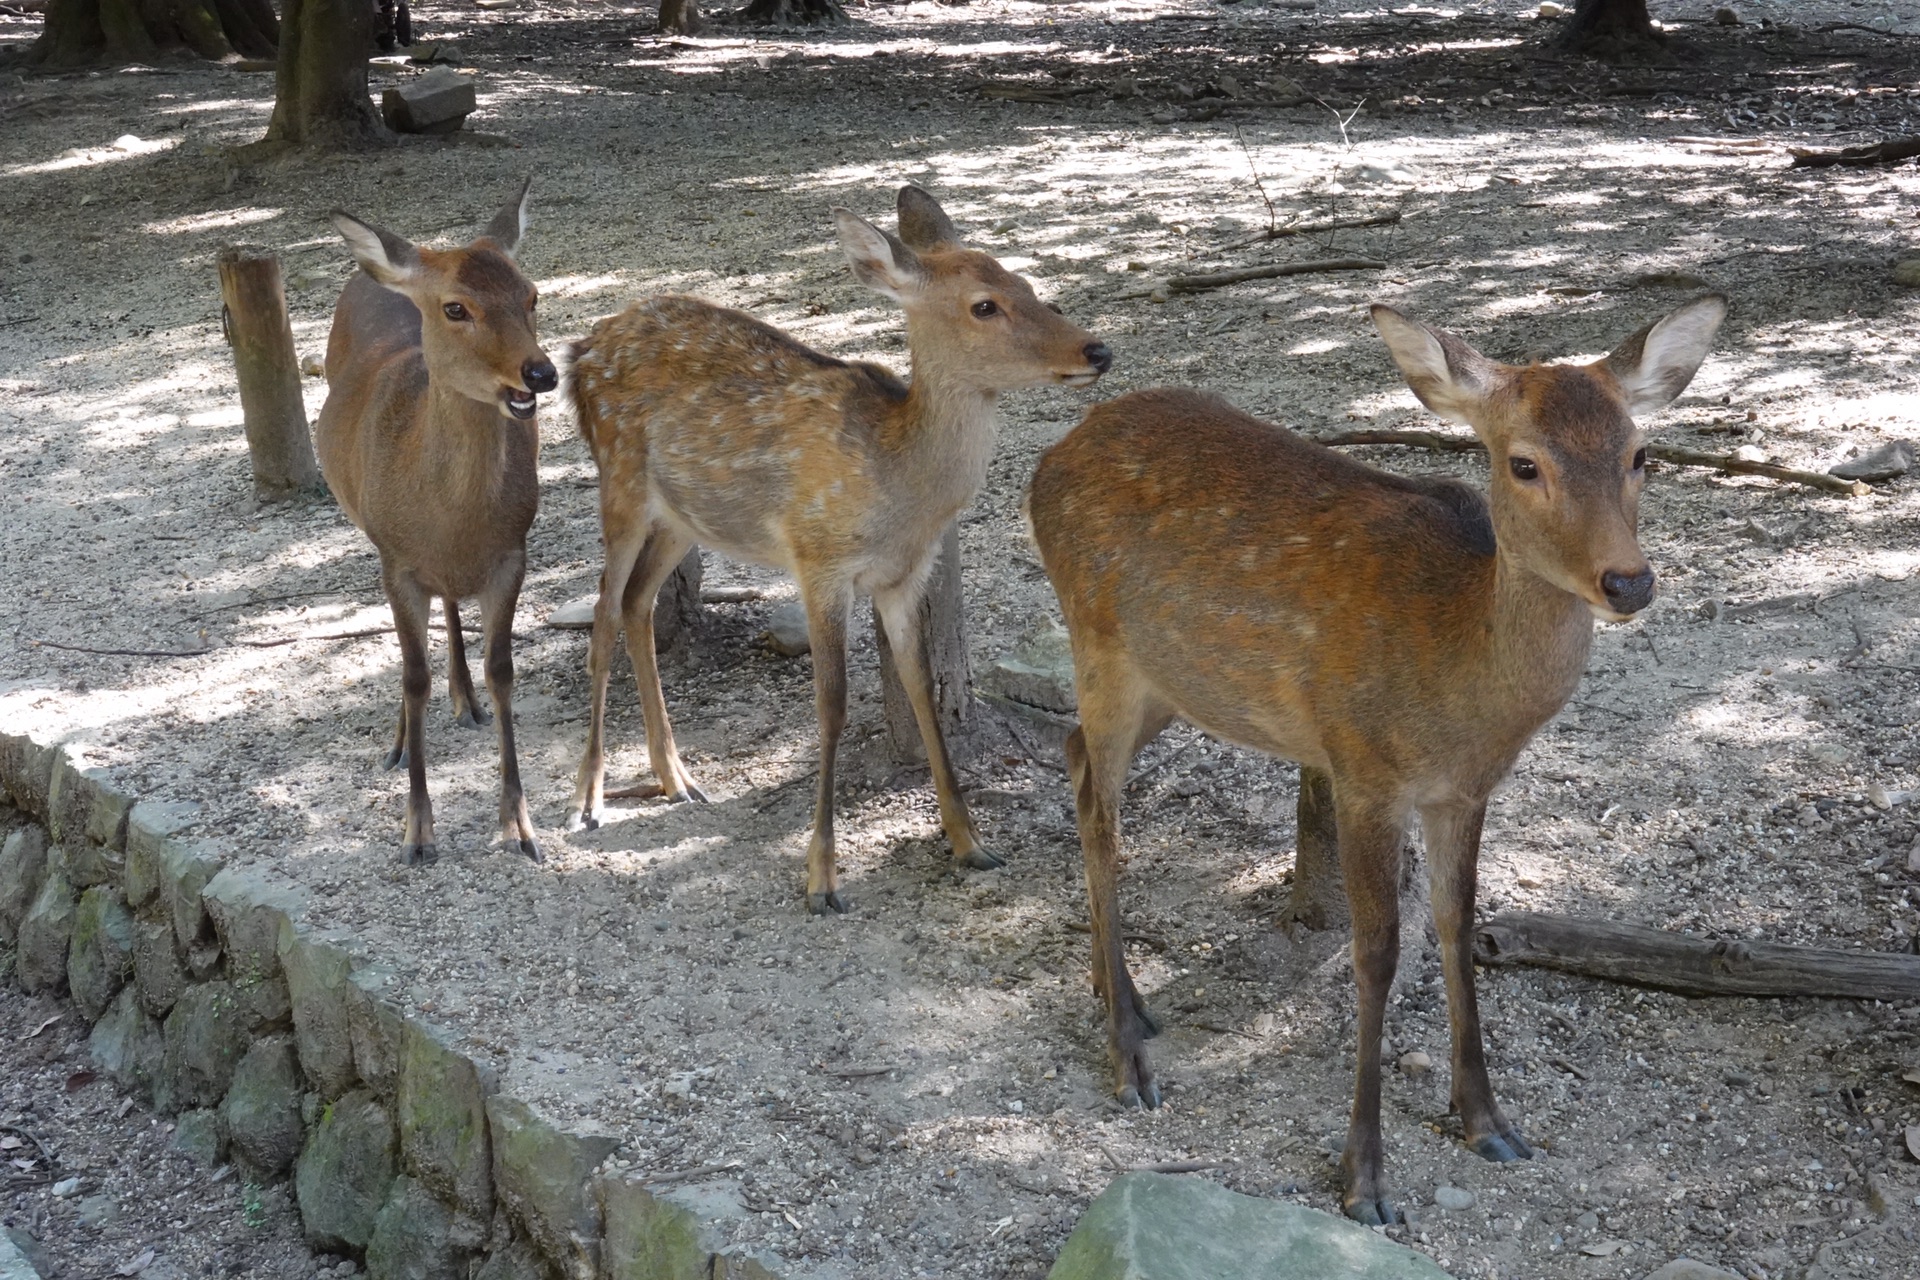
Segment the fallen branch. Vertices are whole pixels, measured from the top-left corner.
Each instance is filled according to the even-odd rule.
[[[1913,38],[1915,33],[1881,29],[1869,25],[1851,22],[1835,22],[1811,29],[1815,32],[1822,34],[1846,30],[1855,30],[1890,38]]]
[[[648,1186],[697,1179],[734,1170],[743,1167],[738,1160],[724,1163],[709,1164],[687,1169],[648,1176],[639,1180],[639,1185]]]
[[[1863,166],[1893,163],[1920,156],[1920,136],[1906,136],[1886,140],[1873,144],[1835,149],[1788,148],[1793,158],[1791,167]]]
[[[1164,286],[1169,293],[1187,293],[1215,289],[1243,282],[1305,274],[1357,270],[1379,270],[1387,266],[1384,262],[1360,257],[1274,264],[1210,273],[1169,277]]]
[[[1389,213],[1360,218],[1331,220],[1314,223],[1296,223],[1283,226],[1271,226],[1254,235],[1223,246],[1220,251],[1224,252],[1268,241],[1296,236],[1318,234],[1342,230],[1396,224],[1402,220],[1402,212],[1397,210]]]
[[[1713,454],[1666,445],[1648,444],[1649,457],[1667,464],[1717,470],[1724,473],[1761,476],[1848,496],[1861,496],[1872,491],[1864,482],[1762,462],[1747,461],[1728,454]],[[1426,431],[1365,430],[1310,437],[1329,446],[1396,445],[1448,452],[1480,452],[1485,448],[1476,437]]]
[[[186,658],[206,655],[237,647],[250,648],[267,648],[282,647],[305,642],[323,642],[375,637],[395,633],[395,627],[386,626],[344,632],[304,635],[264,640],[239,639],[192,650],[127,649],[85,646],[44,639],[30,640],[34,646],[92,655],[170,658]],[[480,628],[462,626],[463,633],[480,634]],[[430,630],[445,631],[444,624],[431,624]]]
[[[1482,965],[1530,965],[1674,991],[1689,995],[1816,996],[1905,1001],[1920,999],[1920,956],[1866,951],[1846,951],[1760,942],[1718,941],[1609,921],[1531,913],[1503,913],[1474,929],[1474,960]]]

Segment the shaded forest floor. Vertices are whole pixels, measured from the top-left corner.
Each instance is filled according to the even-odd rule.
[[[881,220],[903,180],[935,190],[964,229],[1116,350],[1098,397],[1162,382],[1202,385],[1303,430],[1426,425],[1364,318],[1376,299],[1461,331],[1494,356],[1593,354],[1710,284],[1735,310],[1693,388],[1649,426],[1664,440],[1817,468],[1916,430],[1919,297],[1888,275],[1916,247],[1920,173],[1904,169],[1794,171],[1782,149],[1920,132],[1912,40],[1815,26],[1888,17],[1903,31],[1920,10],[1753,3],[1741,28],[1681,23],[1672,65],[1614,70],[1552,54],[1540,24],[1488,5],[1399,12],[1335,2],[1315,10],[1118,3],[868,7],[837,32],[649,37],[643,10],[569,3],[492,14],[432,3],[415,11],[420,43],[452,42],[481,87],[475,137],[237,168],[229,149],[264,132],[271,77],[188,66],[0,82],[0,209],[10,230],[0,281],[0,582],[0,726],[86,741],[139,792],[200,803],[202,833],[309,886],[320,921],[357,930],[393,961],[408,1006],[460,1030],[524,1098],[622,1135],[625,1159],[666,1169],[737,1161],[738,1230],[814,1276],[1038,1276],[1118,1160],[1220,1159],[1227,1186],[1331,1208],[1350,1080],[1352,990],[1340,938],[1275,932],[1292,860],[1292,769],[1175,729],[1142,756],[1161,766],[1129,796],[1126,903],[1137,978],[1169,1029],[1154,1046],[1171,1102],[1152,1115],[1114,1109],[1087,966],[1070,798],[1048,753],[1005,735],[968,765],[984,833],[1010,867],[954,881],[925,778],[886,759],[870,637],[857,641],[840,838],[851,916],[811,921],[799,903],[814,746],[808,663],[770,654],[758,636],[790,587],[760,570],[709,561],[709,584],[760,586],[764,599],[721,606],[665,681],[681,744],[711,806],[630,805],[594,834],[559,831],[585,728],[584,636],[540,626],[551,607],[591,591],[599,566],[592,467],[558,398],[542,405],[544,499],[519,630],[521,762],[548,864],[490,850],[495,750],[436,711],[428,746],[443,860],[425,871],[395,865],[405,778],[379,772],[399,692],[391,638],[247,648],[231,642],[345,632],[384,620],[373,551],[332,507],[255,510],[214,282],[218,247],[245,238],[284,255],[301,352],[318,356],[349,260],[321,216],[336,204],[421,239],[466,237],[529,170],[536,184],[526,251],[551,349],[642,292],[689,291],[752,310],[828,350],[905,366],[898,315],[852,282],[830,237],[829,203]],[[1670,468],[1651,480],[1641,520],[1662,593],[1640,621],[1598,634],[1589,680],[1529,751],[1489,817],[1481,901],[1743,937],[1904,950],[1920,932],[1914,805],[1868,802],[1920,788],[1920,501],[1910,480],[1856,499]],[[1898,1070],[1920,1055],[1920,1009],[1833,1002],[1689,1001],[1539,973],[1481,978],[1496,1087],[1542,1157],[1495,1169],[1459,1146],[1442,1071],[1387,1082],[1389,1172],[1417,1219],[1404,1236],[1461,1277],[1633,1277],[1682,1252],[1761,1276],[1913,1276],[1920,1168],[1896,1149],[1920,1102]],[[1053,615],[1017,510],[1037,453],[1075,422],[1088,397],[1049,390],[1009,398],[989,485],[962,527],[976,670]],[[1438,963],[1416,926],[1388,1022],[1391,1051],[1447,1056]],[[1383,272],[1297,277],[1153,302],[1151,286],[1174,272],[1351,254],[1381,258]],[[1398,225],[1228,249],[1269,224],[1399,212]],[[611,723],[616,777],[644,768],[640,718],[623,673]],[[1471,461],[1373,449],[1380,465],[1485,478]],[[92,656],[39,644],[207,652],[190,658]],[[1475,1191],[1473,1209],[1435,1209],[1439,1184]],[[34,20],[0,17],[0,42],[29,39]],[[375,91],[418,69],[376,64]]]

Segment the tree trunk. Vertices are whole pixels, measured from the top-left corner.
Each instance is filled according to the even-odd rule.
[[[747,22],[781,26],[815,24],[844,24],[851,21],[838,0],[752,0],[742,15]]]
[[[931,683],[935,714],[952,756],[964,756],[964,739],[969,725],[972,696],[963,604],[958,529],[950,524],[943,538],[939,558],[929,580],[918,613]],[[914,713],[896,669],[886,635],[876,610],[874,627],[879,654],[884,711],[894,757],[905,762],[923,762],[927,757]]]
[[[356,149],[392,141],[392,136],[380,119],[369,96],[366,59],[375,42],[375,8],[368,0],[286,0],[284,30],[279,49],[275,106],[264,143],[273,148],[292,146],[322,149]]]
[[[279,262],[273,254],[253,246],[228,246],[217,255],[225,327],[234,355],[257,499],[265,503],[320,493],[324,488],[311,443]]]
[[[658,30],[664,33],[679,34],[691,34],[699,30],[700,22],[695,0],[661,0],[658,21]]]
[[[1573,13],[1559,39],[1562,48],[1604,59],[1643,57],[1664,50],[1664,37],[1653,27],[1646,0],[1577,0]]]
[[[234,55],[261,59],[274,57],[280,26],[267,0],[52,0],[41,35],[29,53],[29,63],[52,71],[83,66],[152,63],[168,57],[191,56],[217,60]]]
[[[1303,765],[1299,772],[1296,855],[1292,897],[1282,916],[1282,923],[1298,922],[1315,931],[1345,926],[1349,917],[1339,859],[1332,782],[1329,773]]]
[[[693,547],[662,586],[656,600],[654,619],[656,652],[685,652],[702,618],[701,594],[703,577],[703,564],[700,549]]]

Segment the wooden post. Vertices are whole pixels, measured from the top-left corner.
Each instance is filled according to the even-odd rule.
[[[936,716],[952,756],[964,757],[972,703],[970,672],[967,647],[957,523],[946,529],[938,558],[919,609],[919,622],[925,643]],[[879,655],[884,711],[894,757],[904,762],[921,762],[927,759],[915,715],[896,670],[884,629],[875,611],[874,627]]]
[[[258,247],[238,245],[224,248],[218,256],[225,336],[233,350],[257,498],[265,503],[321,492],[323,485],[309,433],[278,257]]]

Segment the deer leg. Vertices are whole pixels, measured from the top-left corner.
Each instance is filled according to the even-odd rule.
[[[500,828],[502,841],[536,862],[542,861],[528,811],[519,770],[511,704],[515,672],[512,654],[512,623],[525,571],[524,552],[503,559],[481,597],[483,636],[483,670],[489,694],[495,708],[501,772]]]
[[[927,666],[924,637],[917,623],[918,591],[903,587],[875,592],[875,602],[893,654],[897,672],[911,704],[926,749],[944,829],[950,841],[955,864],[984,871],[1004,866],[1003,860],[985,848],[956,779],[947,746],[933,705],[931,676]]]
[[[648,536],[621,598],[626,644],[638,687],[654,781],[609,793],[618,796],[663,796],[675,802],[708,800],[682,763],[670,724],[659,675],[655,645],[654,612],[659,590],[693,544],[658,524]]]
[[[1161,1096],[1143,1043],[1159,1031],[1126,966],[1118,892],[1120,849],[1119,802],[1127,768],[1139,744],[1157,734],[1167,721],[1165,713],[1150,713],[1135,690],[1112,689],[1108,681],[1088,677],[1088,665],[1075,653],[1081,673],[1081,724],[1067,737],[1066,754],[1073,788],[1091,913],[1092,969],[1095,991],[1105,1000],[1116,1096],[1123,1105],[1157,1108]]]
[[[1486,1064],[1471,953],[1471,936],[1477,880],[1477,859],[1485,810],[1484,802],[1469,809],[1422,808],[1422,819],[1428,855],[1432,909],[1446,981],[1452,1037],[1451,1108],[1461,1116],[1466,1144],[1483,1157],[1498,1162],[1531,1158],[1532,1150],[1517,1128],[1506,1119],[1493,1095]]]
[[[565,820],[568,831],[597,828],[602,810],[605,767],[604,749],[605,707],[613,651],[621,625],[621,606],[628,582],[650,531],[645,520],[630,520],[604,502],[602,508],[605,555],[589,648],[588,669],[591,684],[588,739],[577,774],[575,791]]]
[[[407,764],[409,759],[407,750],[408,734],[408,717],[404,694],[397,722],[397,728],[394,744],[383,760],[382,769],[389,771]]]
[[[1352,953],[1358,997],[1356,1084],[1349,1131],[1341,1162],[1344,1179],[1343,1207],[1348,1215],[1369,1226],[1402,1221],[1386,1193],[1380,1114],[1381,1073],[1380,1052],[1385,1007],[1399,959],[1399,870],[1405,822],[1396,815],[1347,796],[1336,774],[1337,839],[1352,918]]]
[[[390,605],[401,650],[403,695],[402,734],[409,779],[409,795],[401,861],[407,865],[433,863],[437,858],[431,803],[427,790],[424,757],[425,710],[431,682],[427,648],[430,596],[409,572],[394,572],[383,563],[383,582]]]
[[[467,660],[463,632],[456,598],[449,596],[442,600],[448,636],[448,664],[449,692],[457,724],[463,727],[482,727],[492,722],[492,713],[478,704]]]
[[[850,904],[839,894],[834,841],[834,783],[837,748],[846,721],[846,635],[852,595],[844,584],[801,582],[807,610],[820,741],[815,821],[807,856],[806,906],[814,914],[847,912]]]

